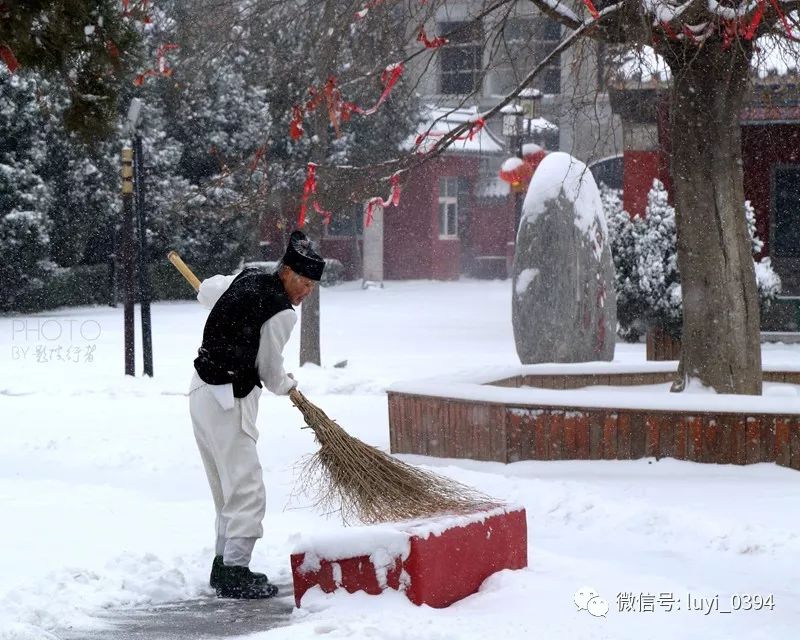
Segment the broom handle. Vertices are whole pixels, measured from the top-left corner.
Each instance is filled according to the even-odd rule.
[[[176,251],[173,250],[168,253],[167,258],[177,269],[191,285],[196,291],[199,291],[200,285],[200,281],[191,270],[184,262]]]

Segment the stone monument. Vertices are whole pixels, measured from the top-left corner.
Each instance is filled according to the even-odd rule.
[[[613,265],[607,227],[597,186],[587,166],[567,153],[557,152],[548,155],[536,169],[527,192],[517,235],[513,270],[512,319],[517,352],[523,364],[547,362],[581,362],[613,359],[616,333],[616,306]]]

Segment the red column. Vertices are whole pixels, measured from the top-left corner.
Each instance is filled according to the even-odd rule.
[[[647,196],[652,186],[653,179],[660,178],[665,166],[663,153],[660,147],[656,123],[649,124],[624,122],[623,127],[624,152],[623,189],[623,207],[631,215],[644,215],[647,203]]]

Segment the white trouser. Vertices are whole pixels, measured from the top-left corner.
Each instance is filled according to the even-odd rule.
[[[213,388],[195,378],[190,395],[190,411],[196,440],[211,489],[216,511],[216,554],[224,556],[224,565],[248,566],[255,541],[264,535],[262,523],[265,513],[266,501],[262,470],[257,453],[256,444],[258,437],[256,419],[261,388],[256,387],[244,398],[234,400],[232,408],[225,410],[213,392]]]

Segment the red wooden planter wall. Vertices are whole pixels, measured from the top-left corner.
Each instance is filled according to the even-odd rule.
[[[506,462],[540,460],[636,459],[646,457],[668,457],[699,462],[745,464],[770,462],[800,470],[800,415],[713,413],[670,411],[651,411],[578,407],[518,406],[389,392],[391,452]],[[592,384],[620,384],[619,380],[585,382],[586,376],[551,376],[535,380],[527,376],[500,382],[505,386],[517,386],[521,383],[551,388],[570,388]],[[794,382],[795,374],[770,374],[770,378]],[[669,374],[646,374],[647,383],[657,382],[654,375],[669,378]]]

